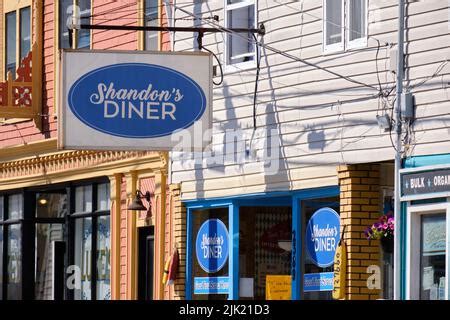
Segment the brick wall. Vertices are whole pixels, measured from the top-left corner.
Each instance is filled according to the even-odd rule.
[[[367,273],[367,267],[371,265],[380,265],[380,249],[378,240],[367,240],[364,235],[364,230],[378,219],[381,213],[380,202],[380,166],[377,164],[361,164],[359,165],[347,165],[338,167],[338,175],[341,192],[340,199],[341,233],[343,226],[346,226],[344,237],[347,245],[347,270],[346,299],[353,300],[365,300],[370,299],[372,300],[380,298],[380,290],[374,289],[369,289],[367,285],[367,279],[371,274]]]
[[[186,209],[181,202],[181,192],[179,183],[178,184],[170,185],[170,189],[172,200],[171,206],[173,228],[173,236],[174,242],[177,246],[179,253],[180,261],[178,273],[174,286],[173,295],[169,298],[176,300],[181,300],[185,299],[186,266],[186,236],[187,238],[186,229]]]

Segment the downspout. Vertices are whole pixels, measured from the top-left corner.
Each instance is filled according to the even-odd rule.
[[[396,83],[395,123],[396,139],[395,169],[395,173],[394,220],[395,222],[394,229],[394,299],[399,300],[402,298],[401,293],[402,279],[401,268],[401,230],[401,216],[400,187],[400,173],[402,156],[401,151],[402,144],[401,141],[402,126],[401,119],[401,96],[403,92],[404,66],[404,30],[405,8],[405,0],[399,0],[398,17],[398,39]]]

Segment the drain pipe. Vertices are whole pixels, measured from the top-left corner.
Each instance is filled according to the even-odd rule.
[[[405,9],[405,0],[399,0],[398,17],[398,38],[396,86],[395,120],[396,142],[395,167],[395,180],[394,213],[394,222],[395,220],[394,231],[394,300],[401,300],[401,274],[401,236],[400,232],[401,220],[400,183],[400,173],[402,157],[401,150],[402,146],[401,137],[402,130],[401,113],[401,96],[403,92],[404,66],[404,31]]]

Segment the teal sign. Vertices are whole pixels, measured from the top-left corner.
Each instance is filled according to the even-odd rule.
[[[155,138],[169,135],[175,131],[188,128],[201,118],[206,108],[206,96],[200,86],[193,80],[184,74],[170,68],[157,65],[141,63],[121,63],[98,68],[82,76],[71,86],[68,96],[68,104],[71,111],[81,122],[94,129],[110,135],[127,138]]]

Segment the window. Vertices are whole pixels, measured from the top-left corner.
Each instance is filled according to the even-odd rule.
[[[324,0],[323,4],[324,20],[323,31],[324,37],[323,41],[324,45],[323,48],[324,52],[332,52],[364,46],[367,44],[367,0]]]
[[[73,260],[75,265],[80,268],[81,274],[81,287],[74,290],[74,299],[79,300],[111,300],[110,272],[111,268],[110,263],[111,242],[109,210],[110,206],[110,185],[106,183],[75,187],[75,212],[71,215],[74,222],[74,255]]]
[[[155,27],[159,26],[159,0],[145,0],[144,23],[145,26],[151,26]],[[151,50],[155,51],[159,49],[159,32],[155,31],[146,31],[144,39],[144,46],[145,50]]]
[[[225,55],[226,67],[235,66],[239,68],[251,67],[255,66],[256,56],[256,47],[254,43],[254,39],[252,33],[227,34],[227,32],[225,42]],[[251,29],[256,28],[257,22],[257,15],[256,0],[225,0],[225,24],[227,28],[247,28]]]
[[[22,299],[22,259],[21,238],[20,234],[22,229],[21,219],[23,215],[23,198],[21,194],[8,195],[0,196],[0,299]]]
[[[45,300],[62,299],[111,300],[110,272],[111,273],[110,185],[104,180],[73,186],[62,186],[52,189],[47,186],[44,190],[34,190],[25,189],[22,193],[10,194],[0,194],[0,300],[23,299]],[[73,283],[73,287],[67,286],[69,279],[78,280],[70,277],[75,272],[80,272],[81,283]]]
[[[90,48],[90,38],[91,34],[90,30],[83,29],[81,30],[74,30],[72,39],[69,38],[69,32],[67,26],[68,21],[71,21],[74,12],[79,14],[81,24],[90,24],[91,8],[91,0],[61,0],[59,6],[59,48],[71,48],[70,40],[72,40],[72,48]]]
[[[406,298],[413,300],[448,300],[450,296],[449,293],[449,280],[448,275],[450,270],[449,241],[448,233],[450,228],[450,207],[448,202],[412,205],[410,202],[407,208],[406,223],[407,227],[406,242],[407,246],[406,255]]]
[[[3,255],[3,248],[4,244],[3,239],[3,226],[1,223],[3,222],[4,212],[4,197],[0,195],[0,300],[4,299],[3,298],[3,266],[4,262]]]
[[[10,4],[4,5],[5,13],[4,17],[5,23],[5,40],[4,47],[6,64],[4,69],[6,78],[9,71],[11,71],[14,80],[16,76],[16,70],[23,59],[27,56],[31,49],[31,6],[29,5],[31,1],[22,2],[22,7],[10,7]],[[28,4],[27,6],[23,6],[23,3]]]

